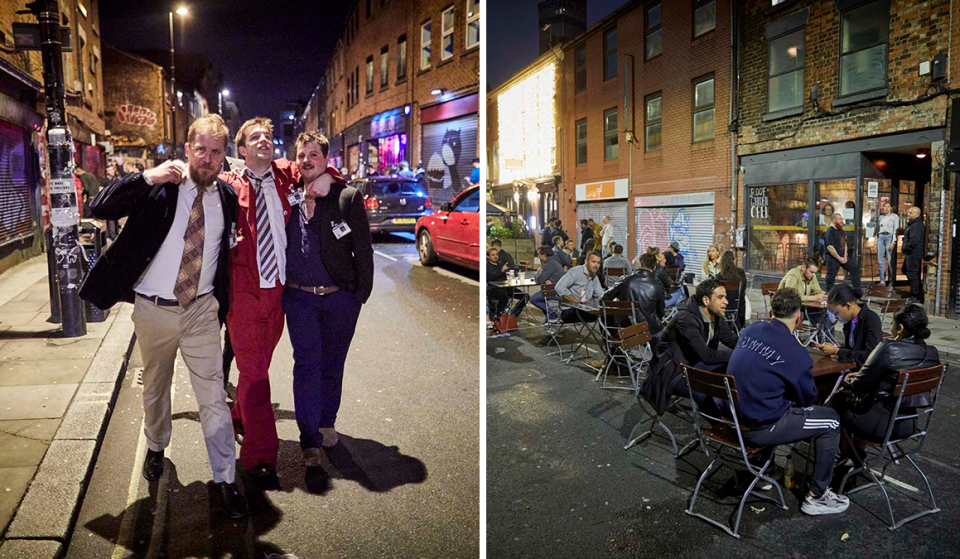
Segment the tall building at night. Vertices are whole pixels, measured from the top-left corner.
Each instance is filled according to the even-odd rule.
[[[543,0],[538,4],[539,18],[540,54],[544,53],[555,45],[561,44],[583,33],[586,29],[586,0]]]

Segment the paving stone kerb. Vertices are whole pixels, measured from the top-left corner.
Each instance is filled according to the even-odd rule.
[[[62,544],[56,541],[46,540],[8,540],[0,543],[0,559],[55,559],[59,557],[62,549]]]

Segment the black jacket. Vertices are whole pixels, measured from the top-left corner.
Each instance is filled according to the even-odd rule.
[[[937,347],[927,345],[924,341],[911,338],[883,342],[871,353],[862,367],[846,389],[850,390],[855,396],[865,401],[868,406],[875,401],[881,401],[891,412],[897,398],[891,394],[897,380],[900,371],[929,367],[940,363]],[[901,408],[913,408],[929,405],[929,393],[905,396]]]
[[[641,269],[622,281],[604,294],[603,299],[608,300],[612,299],[637,301],[639,309],[639,320],[644,321],[648,324],[651,334],[656,334],[663,329],[661,322],[665,309],[665,295],[664,290],[651,271]]]
[[[499,262],[501,266],[504,264],[508,264],[510,270],[516,270],[516,265],[514,260],[511,254],[501,248],[498,253],[499,258]]]
[[[924,253],[924,240],[925,226],[924,228],[922,217],[917,218],[908,222],[903,238],[901,248],[901,252],[906,259],[917,265],[922,261]]]
[[[101,309],[108,309],[119,301],[133,302],[133,288],[147,269],[164,241],[175,218],[180,185],[171,183],[149,185],[143,178],[143,173],[134,173],[105,187],[90,204],[93,217],[105,220],[116,220],[127,217],[126,225],[112,245],[104,252],[87,275],[80,290],[80,297]],[[228,183],[215,179],[224,215],[224,226],[214,283],[214,294],[219,304],[219,320],[223,323],[229,310],[229,270],[230,236],[235,224],[238,201],[236,192]]]
[[[502,269],[505,262],[499,261],[495,264],[488,259],[486,262],[487,278],[488,282],[503,281],[506,279],[506,272]]]
[[[735,302],[737,306],[738,313],[737,324],[737,329],[743,329],[746,321],[746,297],[747,281],[745,272],[739,268],[734,268],[733,273],[728,276],[721,272],[717,277],[722,281],[735,281],[740,283],[740,289],[739,293],[727,293],[728,303],[728,309]]]
[[[707,343],[708,327],[701,314],[700,307],[695,298],[691,298],[664,329],[657,347],[646,379],[640,390],[640,396],[644,397],[654,408],[660,414],[664,413],[668,405],[672,387],[681,374],[680,364],[694,365],[701,362],[707,365],[728,363],[733,348],[737,345],[737,337],[723,318],[715,319],[715,336]],[[730,350],[724,350],[719,347],[722,342]]]
[[[357,189],[334,181],[327,196],[318,197],[314,217],[308,222],[308,227],[319,227],[321,236],[321,253],[324,266],[339,287],[351,292],[362,304],[367,301],[372,291],[374,272],[372,238],[362,193]],[[337,240],[331,225],[343,222],[344,220],[352,231]],[[302,178],[297,188],[303,188]]]
[[[843,324],[843,346],[839,351],[837,358],[840,362],[856,363],[859,367],[865,362],[870,354],[882,340],[883,334],[882,322],[878,314],[870,309],[868,305],[864,304],[859,312],[857,326],[854,332],[854,344],[850,348],[849,343],[851,323]]]
[[[594,230],[588,226],[581,229],[581,237],[580,248],[581,252],[583,252],[588,241],[594,238]]]

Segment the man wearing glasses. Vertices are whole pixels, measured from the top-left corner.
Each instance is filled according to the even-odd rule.
[[[104,188],[91,204],[92,213],[99,219],[115,220],[128,217],[127,225],[87,276],[79,294],[103,310],[122,300],[134,303],[133,321],[144,364],[143,381],[144,429],[148,449],[142,475],[151,482],[161,478],[164,466],[164,449],[169,445],[171,434],[171,385],[178,348],[190,373],[211,468],[222,499],[223,511],[232,519],[247,515],[247,503],[235,484],[236,455],[231,418],[223,385],[220,327],[229,311],[229,251],[235,242],[236,190],[216,178],[226,154],[228,129],[219,115],[209,115],[196,120],[189,128],[185,149],[189,162],[169,161],[155,168],[129,176]]]

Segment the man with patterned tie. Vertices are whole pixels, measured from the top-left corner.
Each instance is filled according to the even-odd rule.
[[[169,445],[171,434],[171,387],[178,348],[189,371],[214,480],[220,491],[224,512],[233,519],[247,515],[247,503],[235,484],[236,451],[223,382],[220,327],[229,310],[229,283],[228,254],[234,239],[237,199],[235,189],[216,178],[226,153],[228,131],[220,115],[208,115],[197,120],[189,127],[185,149],[189,164],[172,160],[150,170],[128,176],[104,188],[91,203],[92,214],[100,219],[115,220],[128,217],[124,230],[89,272],[79,295],[104,310],[120,300],[134,302],[133,322],[144,365],[143,378],[144,430],[148,448],[143,466],[143,477],[155,482],[164,472],[164,449]]]
[[[291,189],[296,184],[291,162],[284,159],[273,161],[273,128],[270,119],[259,117],[244,122],[236,136],[236,144],[245,164],[220,177],[234,187],[238,193],[237,244],[231,251],[231,310],[227,318],[227,325],[239,372],[236,401],[232,411],[235,432],[242,435],[240,454],[241,465],[255,477],[267,481],[274,479],[279,443],[271,401],[268,371],[274,351],[282,335],[284,320],[281,304],[283,286],[286,281],[286,226],[295,194]]]

